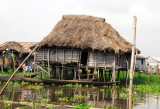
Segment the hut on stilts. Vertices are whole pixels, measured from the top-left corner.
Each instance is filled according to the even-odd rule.
[[[83,15],[63,15],[62,20],[60,20],[50,33],[50,34],[43,39],[39,44],[39,46],[35,53],[34,60],[36,70],[36,65],[45,66],[48,70],[49,78],[59,79],[61,80],[66,79],[69,71],[73,75],[71,79],[78,80],[95,80],[103,82],[108,81],[116,82],[116,69],[118,72],[117,80],[120,79],[120,72],[128,69],[130,65],[131,50],[132,44],[127,41],[119,35],[119,34],[110,24],[106,23],[104,18],[100,18],[91,16]],[[137,52],[141,52],[138,49]]]
[[[31,46],[36,43],[28,43],[26,44],[25,42],[25,44],[21,42],[9,41],[11,42],[6,42],[0,45],[0,62],[1,70],[3,71],[5,65],[5,68],[7,68],[7,70],[15,68],[16,66],[20,66],[19,65],[32,50],[29,48],[29,44]],[[28,66],[31,66],[31,64],[33,60],[33,56],[31,56],[26,62],[25,64]],[[27,47],[28,45],[28,49]]]

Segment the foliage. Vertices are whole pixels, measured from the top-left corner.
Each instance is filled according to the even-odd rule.
[[[71,104],[73,105],[73,109],[90,109],[91,107],[91,105],[90,104],[86,104],[82,103],[84,104]]]
[[[114,106],[116,105],[109,105],[109,107],[108,105],[106,109],[119,109],[121,108]]]
[[[63,91],[61,90],[59,91],[55,91],[55,94],[58,95],[62,95],[63,93]]]

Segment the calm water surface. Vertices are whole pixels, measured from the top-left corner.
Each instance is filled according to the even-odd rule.
[[[81,88],[72,87],[68,87],[64,85],[54,85],[56,86],[48,85],[43,85],[43,89],[39,89],[29,88],[27,84],[26,86],[22,86],[7,88],[6,89],[3,94],[3,100],[4,98],[7,99],[9,101],[19,101],[17,102],[24,100],[30,102],[36,102],[37,98],[43,98],[51,100],[47,103],[52,104],[56,104],[60,105],[63,104],[67,105],[71,105],[74,103],[80,104],[83,103],[88,103],[95,107],[101,108],[105,108],[109,105],[114,105],[121,108],[122,109],[127,109],[128,105],[127,98],[124,98],[122,95],[123,91],[122,88],[118,87],[114,88],[116,87],[108,88],[110,87],[100,87],[94,86],[96,87],[91,86],[87,87],[82,86]],[[160,109],[159,102],[160,104],[159,95],[141,94],[136,93],[138,96],[138,101],[136,101],[134,105],[134,109]],[[73,98],[78,95],[82,95],[86,97],[85,98],[79,99],[75,102],[71,100]],[[69,101],[61,101],[58,99],[68,97],[67,100]],[[56,92],[61,91],[61,89],[63,93],[59,94],[55,93]],[[4,104],[2,103],[1,102],[0,107],[4,107]],[[38,109],[46,109],[45,107],[41,107]],[[17,106],[13,106],[13,108],[20,107],[16,105]],[[0,87],[4,86],[3,85],[2,83]],[[2,96],[1,99],[2,101]]]

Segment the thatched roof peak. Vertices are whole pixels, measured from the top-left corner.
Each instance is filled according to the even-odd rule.
[[[106,23],[104,18],[100,18],[91,16],[83,15],[63,15],[62,20],[60,20],[48,36],[47,36],[39,43],[40,47],[46,45],[51,47],[53,46],[64,47],[68,47],[84,49],[101,50],[99,51],[111,50],[117,52],[115,53],[124,52],[131,52],[131,47],[132,47],[131,43],[130,43],[120,36],[119,34],[110,24]]]
[[[90,16],[84,15],[64,15],[63,14],[62,19],[67,20],[85,20],[97,22],[105,22],[105,19],[103,18]]]

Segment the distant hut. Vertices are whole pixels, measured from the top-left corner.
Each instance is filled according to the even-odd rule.
[[[143,72],[144,73],[146,69],[146,64],[145,57],[138,55],[136,55],[136,69],[135,70],[139,72]]]
[[[112,28],[110,24],[106,23],[104,18],[100,18],[91,16],[83,15],[64,15],[62,18],[50,33],[50,34],[43,39],[39,44],[39,49],[37,50],[36,59],[38,64],[44,63],[53,69],[55,69],[50,73],[56,76],[56,71],[59,75],[61,79],[65,79],[65,73],[67,76],[67,71],[66,73],[64,69],[68,68],[73,69],[74,77],[74,79],[79,78],[79,79],[84,76],[86,77],[84,78],[89,78],[90,76],[94,78],[94,74],[98,74],[98,78],[103,77],[106,72],[106,68],[110,71],[114,69],[121,70],[127,69],[127,65],[126,62],[127,60],[129,64],[130,63],[131,51],[131,43],[130,43],[120,36],[117,31],[113,28]],[[141,52],[138,49],[137,52]],[[57,67],[59,69],[57,70],[56,69]]]
[[[28,47],[29,48],[25,48],[29,45],[25,46],[24,47],[22,41],[21,43],[13,41],[9,42],[6,42],[0,45],[0,62],[1,70],[3,66],[9,67],[7,68],[9,69],[13,68],[13,62],[15,62],[15,65],[18,66],[31,51],[32,50]],[[33,61],[33,56],[31,57],[27,60],[25,64],[30,66],[31,61]]]
[[[157,67],[159,71],[160,69],[160,57],[150,56],[149,55],[146,59],[146,64],[148,68],[150,74],[151,73],[156,73]]]

